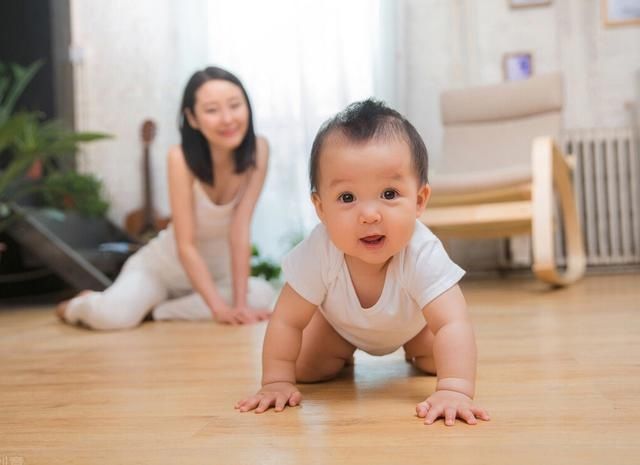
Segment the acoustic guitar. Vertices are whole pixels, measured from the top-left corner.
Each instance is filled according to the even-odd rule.
[[[151,120],[145,120],[141,127],[141,135],[143,146],[143,164],[142,168],[144,192],[143,207],[129,213],[126,217],[125,222],[125,228],[128,233],[143,242],[147,242],[168,225],[170,221],[170,217],[163,217],[158,214],[153,206],[153,197],[150,154],[150,146],[156,134],[156,124]]]

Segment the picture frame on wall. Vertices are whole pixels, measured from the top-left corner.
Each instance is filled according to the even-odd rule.
[[[637,0],[601,0],[601,13],[603,21],[606,26],[617,26],[640,25],[640,2]]]
[[[533,56],[531,52],[522,51],[524,52],[510,52],[503,55],[502,65],[503,69],[503,76],[505,81],[514,81],[527,79],[533,75]]]
[[[534,7],[547,6],[552,4],[552,0],[508,0],[510,8],[523,8]]]

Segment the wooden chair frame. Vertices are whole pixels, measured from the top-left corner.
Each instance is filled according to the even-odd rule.
[[[439,194],[434,192],[427,208],[420,219],[440,237],[485,237],[507,237],[528,232],[532,237],[533,271],[540,280],[555,286],[566,286],[581,278],[585,273],[586,259],[571,177],[573,160],[563,155],[550,137],[539,137],[533,141],[531,154],[532,178],[530,182],[507,187],[462,194]],[[554,215],[556,194],[559,201],[566,249],[566,268],[563,272],[558,269],[554,249],[555,227]]]

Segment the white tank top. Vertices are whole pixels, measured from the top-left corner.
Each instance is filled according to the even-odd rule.
[[[193,188],[194,196],[195,228],[196,246],[206,262],[214,280],[218,283],[231,283],[231,272],[229,242],[229,229],[233,211],[239,199],[240,195],[230,202],[222,205],[215,204],[205,192],[197,179]],[[163,267],[162,274],[168,276],[170,280],[174,280],[178,288],[184,287],[189,288],[190,284],[178,257],[174,228],[172,222],[166,229],[162,231],[139,252],[145,256],[145,261],[150,261],[154,266]]]

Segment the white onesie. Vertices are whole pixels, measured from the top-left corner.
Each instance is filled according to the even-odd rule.
[[[423,224],[416,220],[415,230],[409,244],[400,252],[393,256],[388,266],[383,289],[378,302],[370,308],[363,309],[357,297],[343,253],[331,242],[324,225],[318,225],[307,238],[295,247],[284,259],[282,266],[286,282],[306,300],[318,306],[323,315],[336,331],[349,342],[359,348],[374,355],[381,355],[393,352],[419,333],[426,324],[422,311],[423,307],[457,283],[465,272],[449,258],[438,238]]]

